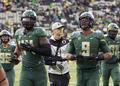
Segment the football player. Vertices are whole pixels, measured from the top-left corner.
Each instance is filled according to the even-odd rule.
[[[74,32],[72,35],[71,41],[70,44],[70,51],[69,51],[71,54],[67,54],[66,57],[68,59],[74,58],[73,57],[72,53],[75,53],[77,57],[76,60],[77,58],[77,86],[99,86],[99,63],[98,61],[106,59],[111,59],[112,57],[112,55],[109,49],[102,33],[96,32],[95,33],[92,29],[95,22],[94,19],[95,21],[93,14],[89,12],[83,12],[79,17],[79,23],[80,27],[82,30],[81,32],[77,31],[79,32]],[[100,49],[101,49],[103,53],[99,54],[98,54]]]
[[[116,23],[110,23],[108,26],[108,33],[106,37],[105,37],[111,51],[113,55],[112,54],[112,59],[111,60],[107,60],[103,61],[102,67],[103,71],[103,86],[109,86],[109,80],[111,75],[113,82],[114,86],[119,86],[120,80],[120,76],[119,78],[120,74],[119,68],[119,64],[117,60],[117,58],[118,60],[120,56],[119,55],[120,44],[120,40],[117,36],[119,27],[118,26]]]
[[[14,85],[15,77],[14,65],[19,63],[19,60],[15,58],[14,52],[15,48],[15,46],[14,45],[10,45],[9,42],[12,36],[11,36],[10,32],[9,32],[6,30],[2,30],[0,34],[1,42],[2,44],[0,46],[0,61],[6,73],[6,75],[8,79],[9,82],[9,86],[13,86]]]
[[[21,20],[23,27],[23,28],[18,29],[15,34],[17,45],[15,52],[16,52],[19,57],[20,53],[22,57],[22,66],[20,82],[20,86],[47,86],[47,76],[45,67],[43,63],[44,63],[43,60],[43,56],[49,56],[51,54],[51,50],[50,45],[48,42],[47,37],[45,32],[42,28],[38,27],[35,27],[35,22],[36,24],[37,17],[36,13],[32,10],[25,10],[23,13],[22,18],[21,16]]]

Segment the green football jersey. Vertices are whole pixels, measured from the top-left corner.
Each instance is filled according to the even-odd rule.
[[[14,66],[14,64],[10,63],[11,59],[13,58],[13,54],[15,49],[15,46],[11,45],[7,45],[9,46],[6,48],[3,47],[3,45],[0,45],[0,61],[4,69],[5,70],[9,70],[13,68]]]
[[[40,49],[39,41],[39,37],[41,37],[46,36],[46,35],[45,31],[42,31],[44,30],[39,27],[34,27],[31,31],[27,31],[25,34],[25,29],[23,28],[17,30],[15,34],[16,40],[18,44],[23,43],[28,43],[35,47],[39,47]],[[23,56],[22,61],[23,65],[27,67],[34,67],[39,65],[39,64],[43,63],[43,57],[39,55],[28,51],[22,50],[22,58]]]
[[[78,55],[88,56],[92,56],[94,55],[96,56],[99,52],[101,48],[102,52],[105,52],[103,53],[110,51],[108,47],[103,34],[98,32],[92,32],[89,36],[85,36],[80,32],[74,32],[72,35],[72,36],[70,44],[70,51],[68,52],[72,53],[76,53]],[[95,67],[98,63],[97,61],[87,61],[80,59],[78,59],[77,62],[78,68],[84,69],[85,68],[91,68]],[[79,56],[78,58],[80,58]]]
[[[115,40],[113,40],[107,36],[105,38],[108,44],[109,48],[111,51],[114,57],[110,60],[105,60],[105,62],[110,63],[115,61],[115,59],[120,57],[120,50],[119,52],[120,46],[120,41],[119,37],[116,37]]]

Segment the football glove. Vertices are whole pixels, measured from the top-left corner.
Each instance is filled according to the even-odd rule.
[[[16,65],[21,61],[19,60],[17,54],[15,52],[13,56],[10,61],[10,62]]]
[[[97,61],[104,60],[104,56],[102,52],[101,54],[91,56],[87,56],[79,55],[78,54],[77,59],[86,60],[90,60]]]
[[[93,59],[97,61],[104,60],[104,54],[102,53],[99,54]]]
[[[29,43],[20,43],[20,45],[23,50],[30,51],[31,52],[33,48]]]
[[[31,44],[27,43],[21,43],[20,45],[22,49],[30,52],[33,54],[38,54],[44,56],[50,56],[51,54],[51,48],[49,44],[45,44],[40,47],[33,47]]]

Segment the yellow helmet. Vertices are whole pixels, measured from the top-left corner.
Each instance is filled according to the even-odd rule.
[[[110,23],[108,26],[108,31],[112,31],[110,30],[114,31],[118,31],[119,27],[116,23]]]

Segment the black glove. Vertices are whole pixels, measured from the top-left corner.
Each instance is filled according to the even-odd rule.
[[[104,60],[104,54],[102,53],[98,54],[94,59],[94,60],[99,61]]]
[[[56,65],[56,61],[53,61],[51,57],[45,57],[44,60],[45,65],[52,65],[50,66]]]
[[[76,59],[81,60],[95,60],[95,57],[97,56],[88,56],[78,55],[77,54]]]
[[[15,52],[11,60],[9,61],[12,63],[16,65],[21,61],[19,60],[17,54]]]
[[[23,50],[30,51],[31,52],[33,48],[29,43],[20,43],[20,45]]]
[[[79,55],[78,54],[77,59],[86,60],[91,61],[89,60],[93,61],[91,60],[96,61],[104,60],[104,56],[102,52],[101,54],[91,56],[87,56]]]
[[[56,65],[56,62],[59,61],[67,61],[67,59],[62,59],[62,57],[58,56],[53,56],[49,57],[45,57],[44,60],[46,65]]]

